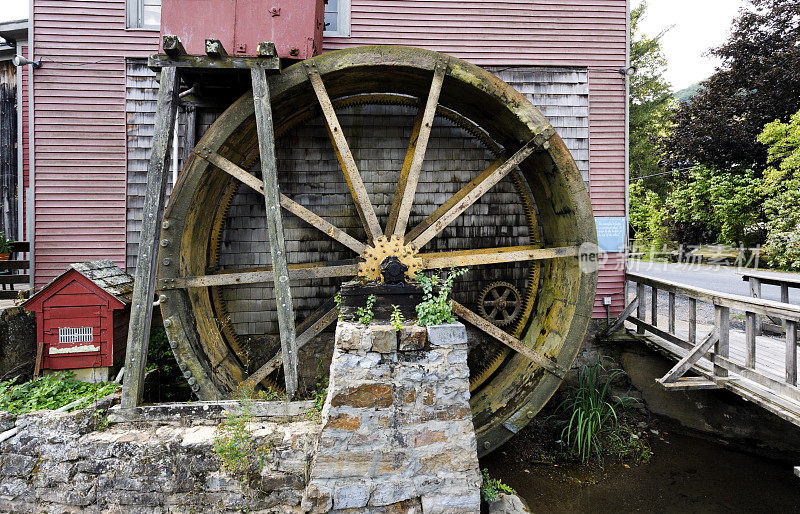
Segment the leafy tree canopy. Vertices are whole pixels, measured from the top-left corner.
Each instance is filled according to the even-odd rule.
[[[644,1],[632,11],[630,28],[631,36],[630,63],[639,70],[630,80],[630,115],[629,122],[631,177],[639,177],[656,174],[660,171],[659,165],[660,155],[657,144],[659,137],[663,136],[668,117],[668,107],[672,99],[671,85],[663,78],[667,63],[661,48],[661,39],[665,32],[652,37],[642,33],[638,25],[646,12],[648,2]],[[649,184],[655,183],[652,179]]]
[[[748,4],[734,22],[731,35],[727,42],[709,53],[722,59],[722,64],[710,78],[702,83],[703,89],[687,103],[681,105],[675,110],[673,131],[663,142],[673,162],[681,165],[698,163],[723,169],[763,169],[767,159],[766,148],[756,141],[765,124],[776,119],[785,122],[800,108],[800,4],[797,0],[748,0]]]

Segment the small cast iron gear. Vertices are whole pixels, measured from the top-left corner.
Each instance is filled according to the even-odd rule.
[[[522,310],[523,304],[523,299],[521,294],[517,288],[512,284],[507,282],[494,282],[485,288],[481,292],[478,303],[481,316],[490,321],[494,324],[501,327],[508,326],[515,322]]]

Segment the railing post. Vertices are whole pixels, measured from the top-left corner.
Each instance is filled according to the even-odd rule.
[[[694,298],[689,298],[689,324],[688,341],[693,344],[695,344],[697,339],[696,335],[697,325],[697,300]]]
[[[645,294],[645,286],[641,283],[637,283],[637,297],[639,300],[637,308],[637,318],[644,323],[646,315]],[[644,327],[638,324],[637,329],[637,334],[644,334],[645,332]]]
[[[753,277],[749,277],[750,292],[752,297],[761,299],[761,283],[760,279]],[[755,325],[755,335],[761,335],[762,332],[761,327],[761,316],[756,314]]]
[[[715,325],[719,338],[715,346],[715,355],[720,357],[729,358],[729,340],[730,318],[730,309],[726,307],[715,305]],[[714,367],[714,375],[717,377],[727,377],[729,372],[725,369],[715,364]]]
[[[658,327],[658,289],[655,287],[651,287],[651,316],[652,320],[651,322],[654,327]]]
[[[745,326],[746,338],[746,359],[745,364],[747,368],[755,369],[756,357],[756,336],[755,332],[756,316],[754,312],[746,312],[746,322]]]
[[[797,322],[790,320],[786,320],[786,357],[785,361],[786,365],[786,381],[789,385],[796,386],[797,384]]]
[[[789,287],[788,283],[784,282],[785,283],[781,283],[781,303],[789,303]],[[786,320],[783,320],[783,324],[784,332],[787,328],[787,324]]]
[[[669,292],[668,305],[668,332],[671,334],[675,334],[675,292]]]

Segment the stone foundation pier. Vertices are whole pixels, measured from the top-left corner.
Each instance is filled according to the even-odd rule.
[[[466,332],[462,324],[433,327],[428,331],[420,326],[405,326],[399,333],[390,325],[365,326],[348,322],[338,322],[327,400],[322,412],[322,430],[311,466],[309,482],[303,501],[304,511],[323,512],[351,509],[360,512],[476,513],[480,510],[479,488],[481,481],[478,464],[476,442],[469,403],[469,376]]]

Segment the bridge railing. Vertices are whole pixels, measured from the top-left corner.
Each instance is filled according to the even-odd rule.
[[[800,320],[800,307],[784,303],[723,293],[663,280],[654,279],[634,272],[627,272],[627,280],[636,285],[635,316],[632,311],[635,305],[629,306],[627,321],[636,325],[639,335],[647,332],[689,351],[669,373],[659,381],[666,387],[673,383],[702,358],[708,359],[713,365],[711,380],[717,383],[728,379],[731,372],[800,403],[800,390],[797,386],[797,325]],[[756,324],[757,316],[768,316],[785,321],[785,376],[779,380],[773,376],[756,370],[757,351]],[[745,358],[743,363],[734,362],[730,357],[730,314],[731,308],[745,313]],[[697,302],[703,302],[713,305],[715,313],[713,331],[698,342]],[[689,304],[688,337],[684,338],[676,334],[676,296],[686,296]],[[659,327],[659,290],[668,292],[667,327]],[[651,290],[648,321],[646,299],[647,287]]]

